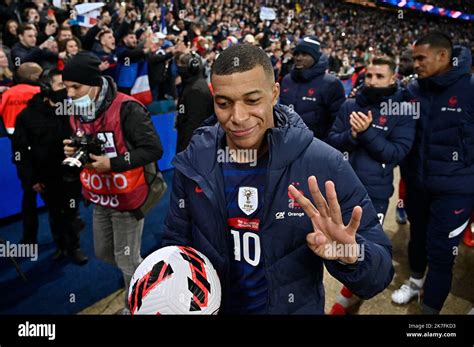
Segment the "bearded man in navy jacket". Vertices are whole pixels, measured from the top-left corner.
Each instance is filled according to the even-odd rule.
[[[331,127],[335,119],[336,113],[345,99],[345,92],[341,81],[334,76],[327,73],[329,57],[321,53],[320,43],[315,36],[307,36],[300,40],[296,46],[293,53],[294,57],[294,65],[291,71],[283,78],[281,88],[280,103],[294,109],[301,117],[310,130],[314,133],[314,136],[322,140],[326,138]]]
[[[469,48],[453,45],[449,37],[441,33],[432,32],[415,42],[413,52],[414,67],[419,79],[409,84],[408,89],[421,106],[421,114],[417,124],[413,148],[401,169],[406,182],[407,195],[405,205],[410,225],[410,239],[408,247],[408,253],[411,275],[408,283],[403,285],[392,294],[392,301],[399,304],[406,304],[415,297],[420,297],[421,289],[424,288],[423,309],[424,314],[436,314],[440,312],[449,293],[452,280],[452,271],[462,233],[469,222],[470,214],[474,207],[474,77],[470,72],[472,58]]]
[[[393,276],[390,242],[384,233],[365,189],[341,153],[317,139],[297,114],[288,107],[277,105],[279,86],[275,81],[271,62],[262,49],[251,45],[234,45],[223,52],[213,65],[211,80],[214,91],[214,107],[218,123],[197,128],[187,149],[176,156],[174,181],[169,213],[166,219],[163,246],[181,245],[194,247],[208,257],[216,269],[222,285],[222,300],[220,312],[235,314],[324,314],[323,265],[337,279],[359,296],[366,299],[375,295],[387,287]],[[222,151],[233,156],[223,161]]]

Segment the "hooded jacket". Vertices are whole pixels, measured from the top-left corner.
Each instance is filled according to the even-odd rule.
[[[369,298],[381,291],[390,283],[393,273],[390,242],[384,233],[366,191],[349,165],[339,152],[314,137],[301,118],[287,107],[279,105],[274,108],[275,127],[268,130],[266,134],[269,148],[269,159],[262,217],[259,228],[265,276],[268,284],[267,314],[324,314],[323,265],[336,278],[362,298]],[[197,129],[187,149],[177,155],[174,162],[175,172],[169,212],[165,222],[163,245],[184,245],[193,247],[207,256],[217,271],[222,287],[222,300],[220,312],[225,313],[229,304],[231,247],[231,234],[228,229],[224,182],[220,165],[217,161],[217,153],[226,135],[218,123],[211,126],[205,126]],[[352,270],[336,261],[324,260],[313,253],[307,246],[306,235],[312,231],[311,223],[302,210],[288,195],[288,185],[293,183],[309,197],[307,178],[315,174],[321,183],[331,179],[335,182],[344,222],[349,222],[353,208],[357,205],[363,207],[363,215],[356,239],[363,249],[363,260]],[[326,195],[324,185],[320,185],[322,195]],[[181,208],[184,201],[185,208]]]
[[[411,97],[399,84],[395,93],[389,96],[381,98],[377,103],[370,101],[362,92],[358,92],[355,98],[347,99],[340,109],[326,142],[342,152],[348,155],[349,162],[368,192],[370,198],[375,199],[388,200],[393,193],[393,169],[407,155],[414,141],[415,131],[416,114],[394,114],[388,105],[398,104],[399,110],[403,110],[400,105],[405,102],[410,106],[415,104],[409,103]],[[351,112],[361,112],[367,115],[370,109],[372,113],[373,121],[365,131],[353,138],[351,134],[350,116]],[[405,110],[416,111],[416,109],[405,108]]]
[[[52,181],[61,180],[63,176],[63,168],[61,164],[65,157],[63,149],[63,140],[70,137],[71,133],[69,125],[69,118],[65,115],[57,115],[54,108],[47,102],[43,100],[44,96],[40,93],[35,95],[29,101],[26,108],[18,115],[16,122],[16,128],[12,138],[12,146],[14,155],[15,163],[17,167],[19,177],[24,185],[30,187],[39,182],[43,183]]]
[[[205,79],[202,74],[202,70],[199,70],[198,75],[192,76],[182,77],[184,86],[182,94],[178,101],[178,114],[176,124],[176,128],[178,133],[177,144],[177,154],[187,147],[194,131],[194,130],[198,128],[204,120],[213,115],[214,111],[213,97]]]
[[[336,113],[345,99],[345,94],[343,85],[336,77],[325,73],[328,67],[328,57],[323,53],[318,62],[311,67],[298,72],[294,67],[290,73],[283,78],[281,85],[280,103],[292,107],[301,117],[305,123],[314,134],[314,136],[320,139],[325,139],[335,119]]]
[[[403,168],[403,174],[408,184],[437,193],[462,194],[474,194],[474,76],[470,73],[472,58],[469,49],[461,46],[455,46],[453,50],[453,65],[450,70],[443,74],[415,81],[407,87],[421,105],[421,116],[417,124],[416,134],[413,148],[409,155]]]

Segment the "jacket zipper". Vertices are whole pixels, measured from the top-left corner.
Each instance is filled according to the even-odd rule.
[[[269,313],[269,309],[271,305],[271,297],[270,293],[272,292],[272,284],[269,279],[270,277],[267,270],[267,260],[266,262],[267,257],[263,245],[263,234],[262,237],[262,241],[261,250],[263,258],[263,267],[267,285],[267,299],[266,303],[265,312],[267,314]],[[271,135],[268,133],[267,138],[269,158],[267,167],[265,189],[265,195],[264,193],[265,198],[269,197],[270,193],[268,189],[269,187],[270,166],[272,158],[271,153],[271,148],[270,144],[271,140]],[[262,223],[262,227],[261,231],[264,230],[263,226],[267,224],[267,217],[269,213],[270,208],[268,202],[269,204],[270,199],[264,199],[264,212],[262,216],[262,220],[265,223]]]

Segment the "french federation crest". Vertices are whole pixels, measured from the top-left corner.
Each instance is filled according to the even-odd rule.
[[[258,207],[258,192],[257,188],[253,187],[239,187],[238,199],[238,203],[239,207],[246,215],[250,215],[256,211]]]

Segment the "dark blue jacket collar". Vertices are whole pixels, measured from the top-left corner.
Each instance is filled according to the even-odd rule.
[[[355,98],[358,105],[362,107],[371,106],[379,106],[381,102],[391,99],[393,101],[400,102],[405,100],[406,98],[407,92],[406,90],[398,80],[397,83],[397,89],[395,93],[391,95],[383,97],[376,103],[374,104],[370,102],[369,101],[366,96],[362,93],[362,89],[358,91]]]
[[[301,73],[301,79],[305,81],[309,81],[320,75],[324,75],[326,71],[328,68],[328,63],[329,59],[327,55],[323,54],[322,54],[318,62],[316,63],[311,67],[307,69],[303,69]],[[297,73],[295,68],[292,68],[291,72],[291,76],[293,80],[298,81]]]

